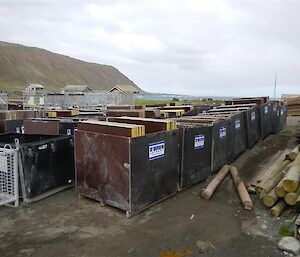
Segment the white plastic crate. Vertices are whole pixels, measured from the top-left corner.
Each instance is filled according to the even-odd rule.
[[[11,147],[12,146],[7,144],[2,148],[0,148],[0,206],[4,205],[17,207],[19,205],[19,201],[18,178],[18,147],[15,149]],[[15,143],[18,145],[18,142]]]

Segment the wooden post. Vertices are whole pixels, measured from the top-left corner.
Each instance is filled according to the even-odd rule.
[[[230,172],[233,179],[238,192],[243,205],[245,209],[250,210],[253,208],[253,204],[248,192],[243,181],[238,172],[237,168],[233,166],[230,167]]]
[[[286,204],[284,200],[280,200],[282,201],[279,201],[276,205],[271,208],[270,213],[271,217],[276,218],[280,216],[285,209],[287,205]]]
[[[300,162],[299,164],[297,163],[294,164],[295,160],[291,166],[283,182],[283,186],[284,190],[290,193],[296,191],[298,187],[300,179]]]
[[[296,203],[297,199],[300,194],[300,186],[299,186],[296,192],[291,193],[287,193],[284,199],[287,204],[292,206],[296,205]]]
[[[275,189],[272,190],[267,194],[263,197],[263,202],[265,206],[270,207],[271,207],[277,202],[278,198],[278,197],[275,192]]]
[[[225,178],[229,171],[230,166],[228,165],[224,165],[220,171],[219,171],[208,185],[203,191],[201,195],[201,197],[207,200],[211,198],[212,195],[222,180]]]
[[[289,160],[284,160],[286,161],[281,162],[279,166],[277,167],[277,171],[276,175],[275,175],[263,184],[262,183],[261,188],[260,197],[262,198],[275,187],[276,187],[285,174],[284,172],[283,172],[290,162]]]

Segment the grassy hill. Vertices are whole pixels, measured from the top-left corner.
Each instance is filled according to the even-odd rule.
[[[118,70],[112,66],[85,62],[80,60],[59,54],[53,53],[43,49],[32,47],[27,47],[22,45],[3,42],[0,41],[0,89],[23,89],[27,83],[38,83],[43,85],[46,90],[57,90],[68,84],[83,84],[88,85],[95,90],[107,90],[116,85],[117,84],[127,84],[136,85]]]

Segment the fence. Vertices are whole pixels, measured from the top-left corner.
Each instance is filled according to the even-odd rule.
[[[102,93],[94,93],[72,94],[67,93],[63,94],[56,94],[34,95],[27,95],[29,94],[24,95],[24,101],[28,106],[41,107],[47,107],[45,108],[53,107],[70,108],[74,106],[78,106],[80,108],[85,108],[104,107],[108,105],[129,105],[134,104],[135,100],[135,95],[130,93],[126,94],[115,92],[112,93],[108,92]]]

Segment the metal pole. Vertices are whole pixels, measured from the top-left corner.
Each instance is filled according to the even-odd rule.
[[[273,97],[276,98],[276,94],[277,80],[277,71],[275,74],[275,80],[274,89],[274,93]]]

